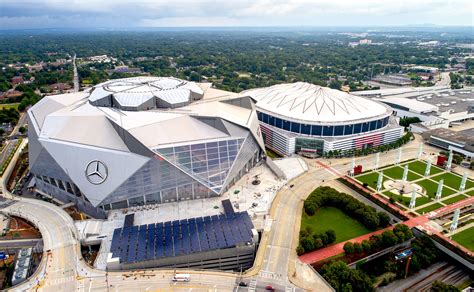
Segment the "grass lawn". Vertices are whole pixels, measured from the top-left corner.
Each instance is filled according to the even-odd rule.
[[[470,196],[474,196],[474,190],[472,190],[470,191],[465,193]]]
[[[459,201],[467,198],[466,196],[462,195],[459,195],[455,196],[451,198],[444,200],[442,202],[448,205]]]
[[[394,194],[389,191],[384,191],[383,194],[389,197],[391,197],[395,199],[395,201],[399,202],[408,207],[411,199],[411,195],[410,197],[407,197],[399,195]],[[431,201],[432,200],[426,197],[422,196],[417,198],[415,207],[423,205]]]
[[[384,175],[385,175],[395,180],[401,180],[403,176],[404,168],[403,168],[399,166],[394,166],[383,170]],[[415,173],[409,171],[407,175],[407,180],[409,181],[413,181],[421,178],[423,177]]]
[[[422,187],[426,190],[426,195],[432,198],[434,198],[436,194],[438,186],[438,183],[432,181],[428,179],[424,179],[415,183],[419,185]],[[455,191],[449,188],[444,185],[442,191],[441,198],[451,195],[455,193]]]
[[[415,211],[418,212],[420,214],[422,214],[430,212],[439,208],[443,207],[443,205],[439,203],[435,203],[433,204],[428,206],[417,210]]]
[[[309,216],[304,212],[303,212],[301,224],[301,230],[304,230],[308,225],[314,232],[319,233],[324,232],[330,229],[334,230],[336,234],[336,243],[342,242],[371,232],[371,231],[358,221],[348,216],[339,209],[332,207],[320,207],[314,216]]]
[[[6,104],[0,104],[0,109],[8,109],[13,108],[18,109],[18,107],[19,103],[10,103]]]
[[[370,173],[360,175],[355,178],[357,179],[363,183],[367,183],[368,185],[374,189],[376,189],[379,173],[375,172],[368,172]],[[385,181],[385,178],[384,179]]]
[[[447,185],[456,190],[460,190],[459,189],[461,183],[462,177],[448,172],[432,177],[432,179],[438,181],[442,179],[444,179],[444,184]],[[472,187],[474,187],[474,182],[468,179],[466,183],[466,189],[468,189]]]
[[[407,164],[410,170],[419,174],[423,176],[425,172],[427,164],[428,163],[426,163],[422,161],[414,161]],[[433,165],[432,165],[430,169],[430,175],[441,173],[443,170]]]
[[[470,227],[472,228],[467,229],[452,236],[452,239],[463,246],[472,251],[474,251],[474,227]]]

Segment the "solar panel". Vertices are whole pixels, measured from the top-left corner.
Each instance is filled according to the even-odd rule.
[[[224,210],[225,214],[228,215],[233,215],[235,213],[232,205],[229,199],[225,199],[227,200],[223,200],[222,203]]]
[[[149,227],[147,235],[147,246],[146,259],[149,260],[154,259],[155,257],[155,248],[154,250],[155,242],[155,226],[153,223],[153,226],[147,226]]]
[[[164,243],[163,228],[163,224],[157,224],[157,226],[155,229],[155,257],[158,258],[163,257],[164,255]]]
[[[181,245],[182,241],[180,239],[181,234],[180,233],[180,228],[178,224],[173,224],[173,239],[175,256],[178,256],[183,253],[181,251],[182,249]]]
[[[229,219],[227,218],[224,220],[219,221],[221,222],[222,229],[224,233],[226,244],[227,247],[234,246],[235,246],[235,240],[233,235],[230,229],[228,222]]]
[[[233,247],[237,244],[251,241],[253,224],[247,212],[238,213],[217,215],[181,220],[169,221],[162,223],[126,227],[114,229],[110,252],[119,257],[121,262],[130,263],[166,257],[185,255],[203,251]]]
[[[173,244],[172,237],[171,224],[170,222],[166,222],[164,232],[165,236],[165,253],[164,255],[168,257],[169,256],[173,256]],[[170,223],[168,224],[166,224],[166,223]]]

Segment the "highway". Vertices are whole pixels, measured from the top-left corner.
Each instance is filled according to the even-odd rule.
[[[440,75],[440,80],[436,81],[435,86],[445,86],[449,87],[451,82],[450,75],[449,77],[449,72],[441,72]]]
[[[79,92],[80,87],[79,86],[79,78],[76,63],[76,54],[74,54],[73,59],[73,76],[74,92]]]

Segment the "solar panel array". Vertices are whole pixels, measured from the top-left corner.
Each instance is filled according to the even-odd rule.
[[[144,261],[168,257],[185,255],[207,251],[234,247],[240,244],[245,244],[252,241],[252,233],[253,225],[247,212],[240,212],[231,214],[217,215],[152,224],[136,226],[126,226],[114,230],[111,246],[111,251],[114,257],[119,257],[121,263],[131,263]]]

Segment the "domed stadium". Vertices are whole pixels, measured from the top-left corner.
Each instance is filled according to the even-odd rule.
[[[322,154],[326,152],[338,150],[343,151],[373,147],[395,142],[403,133],[403,129],[392,116],[391,108],[379,102],[346,93],[341,91],[303,82],[297,82],[290,84],[280,84],[268,87],[249,90],[242,92],[241,96],[251,96],[256,102],[258,117],[266,146],[278,153],[284,155],[290,155],[294,153],[307,153]]]
[[[47,96],[28,110],[29,130],[29,158],[31,172],[34,176],[37,191],[62,203],[73,203],[79,210],[97,218],[105,218],[105,211],[149,204],[154,204],[219,196],[259,161],[264,152],[264,148],[254,103],[251,98],[212,88],[210,83],[195,83],[173,78],[149,77],[136,77],[108,81],[81,92]],[[221,101],[215,97],[226,98]]]

